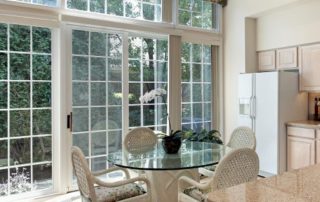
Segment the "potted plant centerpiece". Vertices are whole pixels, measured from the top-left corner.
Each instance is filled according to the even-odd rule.
[[[164,149],[166,153],[170,154],[174,154],[178,152],[180,148],[181,144],[181,139],[183,132],[179,130],[175,131],[171,130],[171,124],[169,115],[167,111],[168,110],[166,100],[166,95],[167,93],[165,89],[159,88],[155,88],[157,89],[152,90],[149,92],[147,92],[142,96],[139,99],[141,103],[148,103],[155,99],[157,97],[161,97],[164,103],[166,112],[165,117],[167,120],[168,125],[166,134],[162,137],[162,144]]]

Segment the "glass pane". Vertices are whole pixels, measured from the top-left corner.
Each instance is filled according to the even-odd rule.
[[[33,140],[33,162],[38,162],[51,161],[52,150],[51,147],[51,136],[47,136],[49,137],[35,137],[31,140]]]
[[[89,46],[89,32],[77,30],[73,30],[72,35],[73,33],[72,49],[72,53],[75,54],[82,54],[86,55],[88,54]],[[83,0],[78,1],[78,2],[83,1]]]
[[[206,63],[211,63],[211,47],[209,46],[203,46],[203,62]]]
[[[168,59],[168,41],[166,40],[158,40],[156,41],[157,51],[157,60],[163,60],[167,61]]]
[[[204,84],[204,88],[203,86],[204,90],[204,101],[211,101],[211,93],[212,95],[211,91],[212,93],[211,84]]]
[[[143,112],[144,124],[142,125],[146,126],[151,125],[155,125],[155,106],[153,105],[147,105],[143,106]]]
[[[22,167],[10,168],[10,194],[19,194],[25,192],[30,191],[32,187],[31,182],[31,177],[30,166],[26,166]]]
[[[89,127],[88,128],[89,120],[89,113],[87,108],[74,108],[73,111],[73,117],[72,121],[73,121],[72,127],[73,125],[73,130],[71,131],[77,132],[88,131]]]
[[[140,59],[141,55],[142,39],[138,37],[129,37],[128,41],[129,45],[129,51],[128,49],[129,54],[129,58],[131,58]]]
[[[125,2],[126,16],[126,17],[135,18],[140,18],[141,16],[141,3],[137,1],[133,0],[128,1],[128,0]]]
[[[203,82],[211,82],[211,73],[212,75],[211,69],[211,65],[203,65]]]
[[[204,121],[211,121],[211,104],[210,103],[206,103],[205,105],[204,103]]]
[[[83,10],[87,10],[87,0],[67,0],[67,7],[71,9]]]
[[[93,12],[101,13],[105,13],[105,0],[90,0],[90,11]]]
[[[41,165],[37,165],[33,166],[33,189],[39,190],[42,189],[47,189],[52,187],[53,186],[52,177],[52,164],[43,164]]]
[[[109,81],[122,81],[122,63],[121,59],[109,59],[108,62],[108,75],[109,75],[108,77]]]
[[[193,11],[197,12],[201,12],[202,10],[202,4],[203,0],[193,0],[192,9]]]
[[[1,147],[0,145],[0,168],[3,167],[7,166],[8,164],[7,157],[8,159],[8,141],[6,140],[1,140],[0,143]],[[3,181],[1,179],[1,169],[0,172],[0,188]],[[1,195],[1,187],[0,189],[0,197]]]
[[[202,50],[202,46],[197,44],[193,44],[192,47],[192,61],[195,62],[196,62],[200,63],[201,62]]]
[[[117,58],[121,58],[122,56],[122,37],[120,35],[116,34],[108,34],[108,56]]]
[[[155,72],[154,61],[144,61],[143,64],[143,80],[146,81],[154,81],[155,78],[154,77]]]
[[[108,104],[111,105],[122,105],[122,84],[120,83],[113,83],[109,82],[108,87]]]
[[[95,133],[92,133],[91,150],[91,155],[103,155],[107,154],[106,148],[107,140],[107,136],[106,132],[99,132]]]
[[[192,0],[179,0],[179,8],[182,9],[189,10],[192,2]]]
[[[29,26],[15,25],[10,25],[10,50],[13,51],[22,51],[26,52],[30,51],[30,28]]]
[[[10,165],[14,165],[25,164],[30,163],[30,156],[31,158],[30,149],[30,138],[23,138],[21,139],[14,139],[10,140]]]
[[[147,60],[155,60],[156,55],[155,55],[156,53],[155,40],[151,39],[144,38],[143,41],[143,58]]]
[[[105,106],[106,104],[106,83],[104,82],[100,82],[98,83],[91,83],[91,105]]]
[[[8,66],[7,54],[5,53],[0,53],[0,79],[6,79],[7,77],[7,64]]]
[[[157,62],[157,71],[156,73],[157,77],[156,81],[163,82],[167,82],[168,80],[168,74],[167,63],[165,62]]]
[[[141,64],[139,60],[129,60],[129,81],[140,81],[140,68]]]
[[[81,149],[85,156],[88,156],[89,152],[89,135],[86,133],[83,133],[79,134],[73,134],[73,145],[79,147]]]
[[[10,79],[15,80],[29,80],[30,78],[30,55],[28,54],[10,54]]]
[[[6,111],[0,111],[0,138],[7,137],[7,116],[8,112]]]
[[[121,149],[122,141],[122,131],[111,131],[113,132],[109,132],[108,137],[108,151],[109,153],[119,151]]]
[[[202,88],[201,84],[194,84],[192,85],[193,89],[192,88],[193,96],[193,102],[201,102],[202,100]]]
[[[98,171],[105,170],[107,167],[107,161],[105,157],[99,157],[91,159],[91,170],[94,171]]]
[[[92,131],[97,130],[105,130],[106,128],[106,108],[104,107],[93,107],[95,108],[91,108],[91,129]]]
[[[190,74],[190,65],[187,63],[182,63],[182,71],[181,69],[182,73],[181,71],[182,76],[182,80],[183,82],[187,82],[191,81]]]
[[[202,119],[202,104],[193,104],[193,122],[200,122],[204,121]]]
[[[88,57],[83,57],[73,56],[72,59],[72,79],[75,80],[86,80],[90,79],[88,77]]]
[[[0,197],[8,195],[8,173],[7,169],[4,169],[0,170]]]
[[[0,50],[7,50],[7,27],[9,27],[5,24],[0,23]]]
[[[33,110],[33,135],[46,134],[50,134],[52,133],[51,126],[51,110],[47,109],[45,110]]]
[[[191,44],[187,43],[183,43],[182,45],[181,56],[181,61],[184,62],[190,62],[191,60],[190,49],[191,51]]]
[[[147,20],[154,21],[155,19],[155,7],[154,5],[146,4],[142,4],[143,10],[143,18]]]
[[[30,83],[28,82],[10,82],[10,107],[13,108],[26,108],[30,107]]]
[[[51,56],[49,55],[33,55],[32,66],[33,76],[32,74],[33,80],[51,80]]]
[[[33,46],[33,50],[34,52],[45,53],[51,53],[51,33],[50,29],[37,27],[33,27],[32,32]]]
[[[14,137],[15,136],[29,136],[30,134],[30,111],[28,110],[20,110],[18,111],[10,111],[10,136]]]
[[[87,106],[88,104],[88,83],[73,82],[73,106]]]
[[[139,98],[141,93],[140,90],[140,84],[138,83],[130,83],[129,86],[129,104],[136,104],[140,103]]]
[[[94,81],[105,81],[106,79],[106,59],[104,58],[95,58],[91,57],[91,65],[90,70],[91,68],[91,80]]]
[[[109,128],[107,129],[122,129],[122,107],[109,107],[108,110],[108,118],[109,116],[108,124]]]
[[[201,72],[202,72],[201,68],[201,64],[193,64],[192,67],[192,81],[195,82],[200,82],[201,80]]]
[[[33,85],[33,107],[51,107],[51,83],[47,82],[38,83],[34,82]]]
[[[8,96],[7,94],[8,86],[7,82],[0,82],[0,109],[4,109],[7,108],[7,96]]]
[[[129,106],[129,127],[132,127],[141,126],[141,121],[140,116],[141,118],[141,113],[140,106]]]
[[[106,54],[106,34],[104,33],[92,32],[90,36],[91,47],[90,49],[91,55],[101,56],[105,56]],[[91,2],[92,4],[92,1]]]
[[[191,102],[191,94],[190,96],[191,89],[191,85],[189,84],[182,84],[182,102]]]
[[[107,13],[112,15],[123,16],[123,0],[107,0]]]
[[[191,122],[191,104],[182,104],[182,122],[185,123]]]
[[[191,12],[187,11],[185,11],[179,10],[179,24],[184,25],[191,26]]]

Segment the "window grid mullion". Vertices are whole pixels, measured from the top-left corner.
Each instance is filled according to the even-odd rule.
[[[11,114],[9,110],[10,106],[10,98],[11,100],[10,93],[10,73],[11,67],[9,49],[10,51],[10,24],[8,24],[7,29],[7,60],[8,58],[7,65],[7,81],[8,79],[7,86],[7,127],[7,139],[8,137],[7,146],[7,165],[9,169],[7,169],[7,183],[8,193],[11,193],[11,187],[9,186],[10,182],[10,162],[11,156],[10,152],[11,148],[11,142],[9,134],[10,134],[10,116]]]
[[[32,57],[33,49],[33,36],[32,31],[33,33],[33,28],[31,25],[30,30],[30,50],[31,54],[29,55],[30,57],[30,96],[30,101],[29,105],[30,109],[30,146],[30,174],[31,186],[31,190],[33,190],[34,189],[33,184],[33,145],[33,108],[32,110],[33,104],[33,76],[32,72],[33,56]]]
[[[92,164],[91,153],[92,153],[91,148],[92,131],[91,130],[91,117],[92,119],[91,113],[92,109],[91,111],[91,31],[89,31],[89,33],[88,38],[89,36],[88,43],[88,79],[88,114],[89,118],[88,122],[88,152],[89,162],[89,166],[90,170],[92,168]]]

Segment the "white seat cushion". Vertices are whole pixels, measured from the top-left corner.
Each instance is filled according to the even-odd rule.
[[[130,183],[123,186],[116,187],[112,188],[102,187],[95,187],[95,190],[98,202],[114,202],[118,201],[137,196],[141,195],[146,193],[146,192],[143,187],[142,187],[139,185],[134,183]]]

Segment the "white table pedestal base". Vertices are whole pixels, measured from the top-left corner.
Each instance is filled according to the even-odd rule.
[[[178,200],[178,181],[179,177],[184,176],[186,176],[198,181],[199,181],[199,173],[197,168],[195,169],[176,170],[160,171],[146,171],[147,178],[150,180],[152,192],[152,198],[154,202],[177,202]]]

